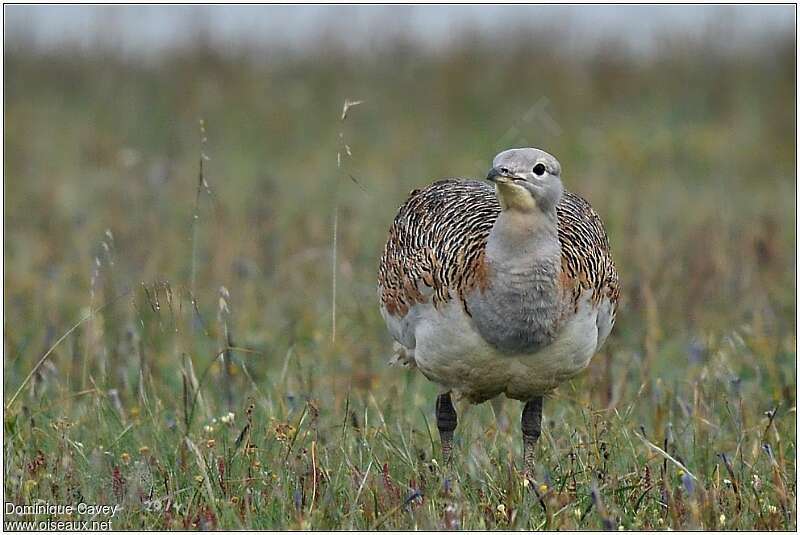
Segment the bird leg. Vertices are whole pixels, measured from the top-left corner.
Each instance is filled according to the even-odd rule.
[[[452,402],[450,392],[439,394],[436,403],[436,412],[437,426],[439,431],[442,447],[443,465],[449,464],[452,450],[453,435],[457,425],[457,414]]]
[[[521,426],[523,438],[524,473],[526,478],[531,481],[533,480],[534,464],[534,450],[541,433],[541,423],[543,398],[540,396],[534,398],[526,403],[522,413],[521,422]]]

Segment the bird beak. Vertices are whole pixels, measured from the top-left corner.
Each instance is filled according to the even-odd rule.
[[[499,183],[507,182],[507,178],[499,169],[495,167],[490,170],[486,178],[488,180],[492,182]]]

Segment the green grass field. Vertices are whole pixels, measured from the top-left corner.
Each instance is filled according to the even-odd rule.
[[[652,59],[629,54],[611,43],[584,57],[561,53],[557,41],[516,34],[500,45],[471,40],[440,54],[427,54],[402,41],[377,54],[349,55],[331,43],[308,55],[220,54],[204,44],[144,64],[111,52],[38,54],[8,43],[5,56],[4,221],[4,492],[6,502],[121,504],[111,523],[115,529],[443,529],[796,529],[796,246],[795,41],[779,35],[745,52],[729,53],[718,42],[683,38],[663,42]],[[459,409],[454,465],[442,468],[433,412],[436,388],[420,375],[387,366],[392,344],[378,312],[375,288],[377,264],[390,221],[410,190],[444,176],[483,177],[498,150],[519,145],[539,146],[560,158],[566,187],[587,197],[604,219],[624,290],[615,331],[587,371],[546,398],[536,477],[539,488],[522,485],[520,403],[506,401],[500,426],[489,404]],[[341,119],[344,101],[364,100]]]

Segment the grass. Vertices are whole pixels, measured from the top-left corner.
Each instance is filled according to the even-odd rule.
[[[794,39],[779,36],[734,57],[713,41],[684,39],[667,42],[648,61],[609,45],[587,56],[567,55],[554,40],[514,34],[500,44],[466,41],[436,56],[401,42],[377,53],[354,56],[322,43],[315,54],[265,57],[244,49],[224,56],[202,44],[145,64],[112,52],[39,52],[10,42],[5,55],[4,355],[4,493],[6,501],[122,504],[111,525],[117,529],[796,529],[796,178]],[[460,410],[453,467],[441,467],[433,411],[436,388],[420,375],[387,367],[391,343],[378,313],[374,286],[378,256],[394,212],[410,190],[441,176],[482,176],[495,152],[512,145],[538,145],[560,157],[567,187],[587,197],[605,221],[623,285],[622,306],[613,335],[587,371],[546,399],[535,489],[522,485],[520,404],[506,401],[499,424],[488,404]],[[332,316],[332,264],[335,268],[336,314]],[[342,119],[342,104],[363,99]],[[331,263],[335,220],[336,262]]]

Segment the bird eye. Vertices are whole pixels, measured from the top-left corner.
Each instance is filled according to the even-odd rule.
[[[546,169],[545,165],[541,163],[537,163],[533,168],[533,173],[538,176],[541,176],[545,173]]]

